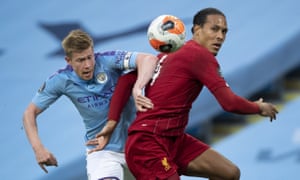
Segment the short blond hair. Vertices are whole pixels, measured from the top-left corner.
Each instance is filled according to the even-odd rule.
[[[69,32],[69,34],[63,39],[62,44],[63,50],[64,48],[65,55],[71,58],[74,51],[75,52],[81,52],[89,48],[94,46],[93,41],[90,35],[82,30],[81,29],[77,29]]]

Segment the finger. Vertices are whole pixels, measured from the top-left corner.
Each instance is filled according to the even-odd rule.
[[[56,166],[57,168],[58,165],[57,160],[54,158],[50,160],[51,162],[50,161],[51,165],[52,166]]]
[[[105,138],[104,135],[100,135],[102,136],[97,137],[98,146]]]
[[[139,95],[135,98],[140,101],[145,101],[149,100],[146,96],[142,95]]]
[[[136,99],[136,103],[140,105],[141,105],[146,103],[147,102],[142,99]]]
[[[276,115],[277,114],[273,113],[270,118],[271,123],[273,120],[276,120]]]
[[[151,100],[143,98],[140,98],[136,99],[136,102],[142,104],[150,104],[151,102]]]
[[[102,146],[98,146],[89,151],[90,153],[102,150],[104,148]]]
[[[145,112],[146,110],[142,108],[138,107],[137,110],[137,111],[141,112]]]
[[[147,109],[153,109],[153,104],[149,103],[151,104],[147,103],[142,103],[137,105],[139,106],[139,107]]]
[[[94,148],[90,150],[89,149],[88,154],[90,154],[97,151],[102,150],[98,148]]]
[[[39,163],[39,166],[43,169],[45,173],[49,173],[48,172],[45,166],[44,167],[44,163]]]
[[[91,139],[86,142],[87,143],[92,143],[96,141],[96,139]]]
[[[143,104],[140,105],[147,107],[148,108],[153,108],[153,104],[150,100],[145,100],[147,101],[143,102]]]
[[[149,100],[148,98],[143,100],[137,101],[136,100],[136,105],[141,108],[153,109],[151,108],[153,108],[153,104],[150,99]]]
[[[136,106],[138,111],[143,112],[145,112],[149,109],[142,107],[144,106],[138,106],[140,105]]]
[[[137,111],[142,112],[143,112],[141,107],[137,105],[136,106]]]
[[[270,119],[271,123],[274,119],[274,114],[271,114]]]
[[[97,145],[98,144],[98,140],[97,139],[93,139],[88,141],[87,140],[86,145]]]

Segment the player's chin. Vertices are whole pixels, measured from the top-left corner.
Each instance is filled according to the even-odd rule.
[[[84,74],[80,77],[84,80],[88,80],[87,81],[92,79],[93,78],[92,74]]]
[[[215,49],[210,50],[210,52],[215,56],[217,56],[219,50]]]

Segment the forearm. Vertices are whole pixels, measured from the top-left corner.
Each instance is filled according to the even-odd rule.
[[[145,87],[145,85],[149,82],[153,75],[156,65],[158,61],[158,58],[155,56],[147,54],[139,54],[137,58],[137,69],[138,75],[137,80],[135,84],[135,88],[141,89]]]
[[[35,108],[33,104],[30,104],[26,110],[25,111],[23,117],[23,124],[28,140],[32,147],[34,151],[35,151],[41,147],[43,146],[40,139],[38,135],[38,130],[36,121],[36,117],[39,112],[35,111]]]
[[[113,134],[112,133],[116,127],[118,122],[114,120],[109,119],[106,124],[101,131],[101,133],[109,134]]]
[[[241,114],[258,114],[260,113],[260,109],[257,103],[250,101],[233,93],[230,88],[226,87],[221,87],[214,92],[214,95],[224,110],[229,112]]]
[[[136,71],[134,71],[120,77],[118,81],[111,100],[109,109],[108,118],[108,119],[116,121],[119,121],[120,116],[124,107],[128,101],[131,95],[133,86],[136,80],[137,76]]]

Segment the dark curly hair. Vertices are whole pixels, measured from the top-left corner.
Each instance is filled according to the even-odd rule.
[[[205,24],[207,16],[210,15],[221,15],[225,17],[224,13],[219,10],[215,8],[207,8],[203,9],[199,11],[194,15],[193,22],[193,27],[191,29],[192,33],[194,33],[194,29],[193,31],[195,25],[199,25],[199,26],[203,27],[204,23]]]

